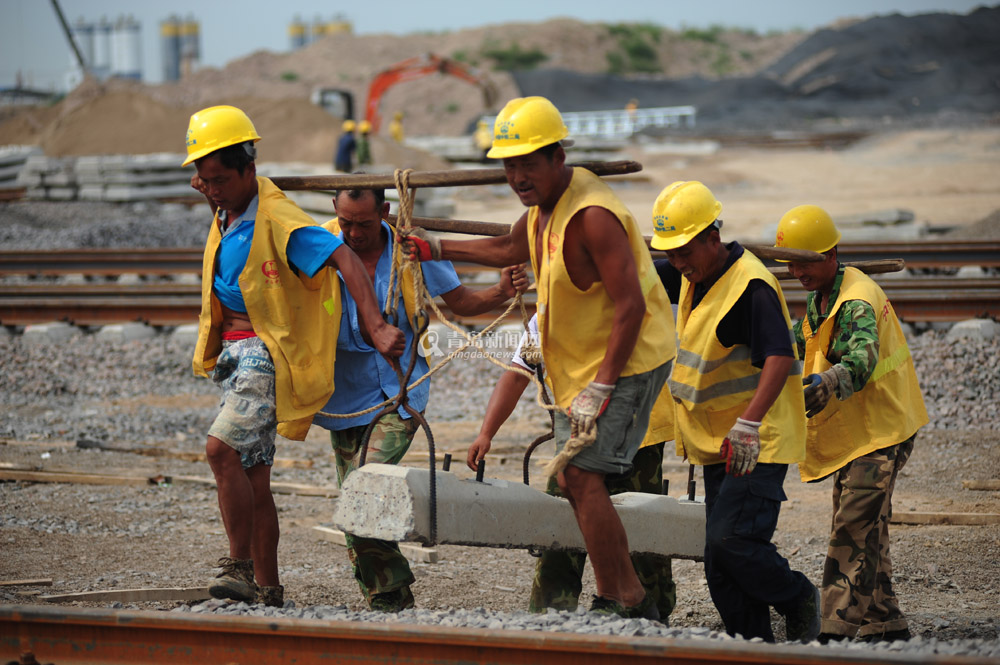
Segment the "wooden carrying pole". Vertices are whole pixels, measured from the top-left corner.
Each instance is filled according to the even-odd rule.
[[[283,176],[270,178],[278,188],[287,191],[298,191],[309,190],[330,191],[340,189],[366,189],[377,188],[390,189],[396,186],[394,174],[346,174],[323,176]],[[409,185],[413,188],[467,186],[497,184],[507,184],[505,172],[499,167],[489,169],[479,169],[435,171],[414,171],[409,174]],[[600,176],[624,175],[641,171],[643,165],[634,161],[616,161],[614,162],[581,162],[570,165],[585,168]]]

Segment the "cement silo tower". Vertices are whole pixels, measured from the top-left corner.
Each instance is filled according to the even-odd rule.
[[[141,24],[130,15],[119,17],[114,26],[111,36],[111,75],[118,78],[142,80]]]
[[[113,27],[106,17],[102,17],[99,23],[94,26],[93,33],[93,58],[91,66],[91,73],[99,80],[105,80],[111,74],[111,42]]]
[[[307,26],[298,16],[288,25],[288,34],[290,42],[290,49],[294,51],[299,49],[307,45],[309,40],[307,32]]]
[[[165,82],[180,80],[181,46],[180,38],[181,24],[178,16],[174,15],[160,22],[161,55],[163,78]]]
[[[196,71],[200,62],[200,26],[199,22],[189,15],[181,24],[180,33],[180,43],[181,77],[187,76]]]

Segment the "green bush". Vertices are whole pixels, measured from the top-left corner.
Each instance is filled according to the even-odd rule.
[[[548,60],[548,56],[538,48],[533,48],[529,50],[523,50],[517,42],[513,42],[508,48],[492,47],[486,47],[483,51],[483,56],[494,60],[494,69],[507,71],[533,69],[543,62]]]
[[[281,80],[289,82],[293,82],[298,80],[299,76],[296,72],[292,71],[286,71],[282,72],[280,76]]]
[[[609,51],[606,55],[608,62],[608,71],[613,74],[642,73],[656,73],[661,71],[658,52],[654,45],[659,42],[662,34],[662,28],[652,24],[626,24],[620,23],[607,26],[609,33],[616,41],[619,51]]]
[[[711,25],[708,29],[688,28],[683,29],[679,36],[683,39],[694,41],[700,41],[711,44],[718,43],[720,34],[725,30],[721,25]]]

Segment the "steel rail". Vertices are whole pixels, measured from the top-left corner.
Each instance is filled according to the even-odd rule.
[[[24,274],[33,275],[56,275],[76,273],[112,275],[119,274],[143,274],[156,275],[186,273],[201,274],[203,250],[199,248],[146,249],[35,250],[23,251],[0,251],[0,275]],[[931,240],[885,243],[840,243],[839,258],[843,261],[868,261],[903,257],[908,268],[941,268],[965,266],[1000,267],[1000,240],[971,241]],[[415,222],[419,225],[435,230],[459,232],[457,224],[475,224],[480,235],[494,235],[508,225],[427,218],[418,218]],[[653,251],[653,257],[664,258],[665,253]]]
[[[127,664],[134,665],[233,663],[264,665],[294,663],[301,665],[337,663],[416,665],[509,665],[645,665],[759,665],[890,665],[915,662],[930,665],[986,665],[987,659],[964,657],[865,650],[820,649],[795,645],[772,645],[734,641],[585,635],[547,632],[458,628],[397,623],[371,623],[274,618],[32,606],[0,606],[0,659],[14,659],[29,651],[41,662],[59,665]]]

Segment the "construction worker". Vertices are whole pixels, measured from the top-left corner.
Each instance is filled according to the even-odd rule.
[[[492,130],[486,121],[480,120],[477,125],[474,135],[474,139],[477,150],[481,152],[481,157],[480,161],[485,162],[489,161],[487,154],[492,146],[493,134]]]
[[[340,320],[332,271],[322,270],[326,265],[340,271],[348,290],[357,299],[365,331],[378,351],[396,358],[403,352],[404,334],[382,320],[363,263],[338,238],[317,225],[266,178],[255,175],[256,142],[261,138],[244,112],[232,106],[214,106],[192,114],[187,135],[187,164],[195,163],[197,171],[190,184],[205,195],[215,215],[205,247],[202,281],[202,305],[193,368],[197,375],[213,377],[223,390],[221,411],[209,430],[205,452],[217,483],[220,508],[229,543],[229,556],[218,560],[223,572],[208,585],[213,597],[283,606],[283,588],[279,583],[277,557],[279,526],[269,481],[277,434],[303,441],[313,416],[332,394],[335,341]]]
[[[673,404],[668,388],[664,386],[651,414],[647,433],[634,458],[632,472],[623,476],[605,476],[605,484],[610,495],[626,492],[642,492],[660,495],[662,490],[662,459],[665,440],[673,438]],[[571,612],[577,609],[587,554],[573,551],[544,550],[536,563],[529,604],[529,612],[543,612],[548,608]],[[468,449],[467,464],[474,471],[490,450],[494,436],[513,411],[531,380],[521,373],[512,369],[503,373],[493,390],[478,436]],[[670,557],[650,553],[632,554],[632,565],[647,594],[653,596],[662,623],[666,624],[676,602],[676,586],[673,580]],[[529,319],[528,330],[523,333],[511,359],[510,365],[543,376],[542,366],[531,352],[525,353],[525,348],[536,348],[538,341],[537,314]],[[545,493],[562,497],[555,479],[550,476]]]
[[[795,339],[805,364],[805,407],[808,416],[806,458],[799,466],[802,481],[818,481],[833,477],[833,519],[822,583],[820,642],[857,638],[868,641],[910,639],[908,625],[893,591],[888,529],[892,494],[898,473],[911,454],[917,429],[929,422],[909,349],[896,314],[881,287],[859,270],[839,264],[837,245],[842,235],[829,215],[820,206],[802,205],[789,210],[779,221],[775,246],[811,250],[824,254],[823,262],[788,262],[789,271],[809,292],[806,316],[794,326]]]
[[[352,120],[348,119],[342,123],[342,133],[339,139],[334,164],[336,170],[346,173],[351,173],[353,169],[353,157],[357,147],[357,143],[354,133],[357,124]]]
[[[771,541],[785,494],[782,487],[788,466],[804,459],[805,429],[800,365],[792,345],[790,317],[778,282],[759,260],[735,242],[723,245],[720,235],[722,205],[705,185],[696,181],[679,181],[666,187],[654,202],[652,248],[666,251],[667,259],[655,263],[672,302],[677,302],[678,359],[668,384],[676,405],[676,452],[704,469],[706,510],[706,542],[704,563],[709,591],[729,634],[773,642],[769,605],[785,617],[787,640],[811,641],[819,632],[819,591],[801,572],[792,571]]]
[[[356,153],[359,165],[363,166],[372,164],[372,159],[370,143],[371,122],[364,120],[359,123],[358,127],[359,135],[357,140]]]
[[[342,317],[337,344],[337,390],[321,411],[327,414],[351,414],[363,411],[399,394],[399,379],[390,364],[364,339],[356,300],[341,284]],[[333,200],[337,218],[324,224],[358,255],[375,288],[378,301],[383,309],[389,299],[393,268],[393,230],[385,220],[391,208],[382,189],[337,190]],[[372,611],[397,612],[415,605],[410,586],[415,579],[396,543],[346,534],[349,557],[362,594]],[[527,287],[527,278],[522,265],[503,269],[499,284],[478,291],[462,285],[453,267],[447,263],[422,265],[423,281],[432,297],[440,296],[455,315],[474,316],[491,310]],[[340,485],[360,463],[364,434],[379,410],[343,419],[319,415],[315,423],[329,430]],[[366,462],[397,464],[408,450],[419,424],[402,408],[379,419],[369,438]],[[412,277],[398,265],[395,279],[404,292],[397,316],[409,350],[414,348],[414,333],[410,319],[417,313]],[[422,413],[428,401],[430,384],[427,380],[407,393],[408,406]],[[411,382],[428,373],[428,362],[423,353],[418,354]],[[409,367],[411,350],[402,358],[403,370]]]
[[[503,267],[530,259],[537,279],[540,343],[556,411],[554,427],[558,457],[565,460],[578,450],[563,469],[556,469],[559,488],[572,504],[595,574],[598,591],[590,610],[630,617],[658,618],[654,598],[646,594],[632,567],[626,534],[604,484],[605,475],[629,474],[634,456],[646,432],[651,408],[662,387],[674,356],[674,334],[671,310],[634,217],[607,185],[588,170],[567,165],[563,142],[569,134],[558,110],[544,97],[528,97],[510,100],[497,117],[489,158],[502,159],[509,184],[527,210],[505,236],[469,240],[444,240],[415,232],[407,240],[411,256],[423,260],[453,259]]]
[[[393,116],[393,120],[390,122],[389,131],[391,138],[397,143],[403,143],[404,139],[404,135],[402,122],[404,115],[402,111],[396,111]]]

